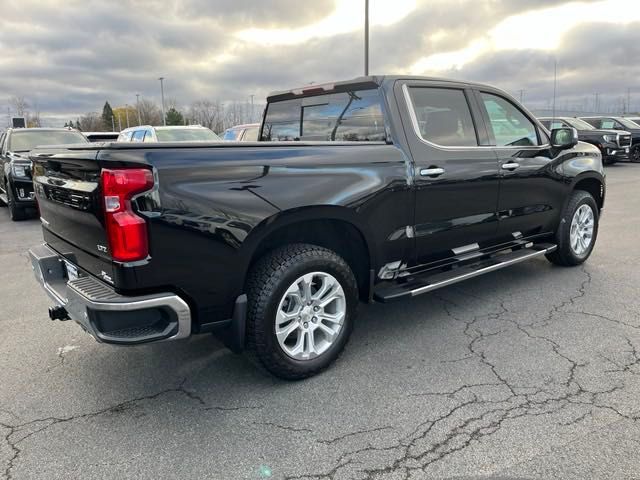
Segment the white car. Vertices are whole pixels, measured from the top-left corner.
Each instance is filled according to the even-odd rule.
[[[120,133],[117,140],[119,142],[217,142],[221,141],[220,137],[211,130],[205,127],[199,125],[179,126],[151,126],[147,125],[127,128]]]

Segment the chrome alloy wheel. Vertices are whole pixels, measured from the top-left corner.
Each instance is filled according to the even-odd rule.
[[[299,277],[286,291],[279,303],[276,315],[275,332],[279,345],[288,356],[298,360],[308,360],[318,357],[327,351],[334,343],[343,326],[347,309],[345,294],[343,288],[335,277],[325,272],[312,272]]]
[[[571,248],[576,255],[581,256],[587,252],[592,242],[595,222],[594,221],[594,213],[591,207],[586,204],[582,204],[575,212],[571,223],[570,232],[570,240]]]

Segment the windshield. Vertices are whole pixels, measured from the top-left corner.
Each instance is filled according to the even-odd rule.
[[[178,129],[156,129],[156,135],[159,142],[208,142],[221,141],[220,137],[210,130],[206,128],[180,128]]]
[[[566,123],[567,123],[574,128],[578,129],[579,130],[593,130],[596,128],[583,120],[576,118],[568,118],[570,119],[566,119]]]
[[[623,125],[627,128],[636,129],[640,128],[640,125],[626,118],[618,118],[617,120]]]
[[[30,151],[38,146],[47,145],[53,145],[74,144],[87,143],[88,141],[83,135],[76,131],[62,130],[32,130],[26,129],[19,131],[14,131],[11,135],[9,141],[8,149],[13,152]]]

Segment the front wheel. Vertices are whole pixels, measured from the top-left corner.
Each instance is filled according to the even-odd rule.
[[[267,370],[279,377],[290,380],[302,379],[316,374],[336,360],[347,342],[352,330],[358,304],[358,290],[355,278],[347,263],[333,251],[317,246],[305,244],[293,244],[274,250],[258,261],[250,274],[248,284],[247,344]]]
[[[596,203],[592,196],[586,191],[576,190],[572,194],[570,199],[563,212],[558,229],[556,233],[557,250],[546,255],[548,260],[555,264],[565,266],[576,266],[587,260],[593,250],[598,232],[599,220],[599,211]]]
[[[630,161],[634,163],[640,163],[640,145],[637,145],[631,150],[630,155]]]

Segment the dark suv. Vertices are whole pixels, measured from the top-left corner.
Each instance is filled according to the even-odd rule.
[[[607,130],[597,129],[592,125],[581,119],[569,117],[540,117],[540,122],[550,131],[557,128],[575,128],[578,132],[579,140],[596,146],[601,152],[603,159],[603,163],[608,165],[621,161],[628,161],[630,149],[632,141],[632,136],[630,132],[617,130]]]
[[[29,209],[35,209],[36,205],[32,184],[31,167],[31,162],[29,158],[29,151],[40,145],[58,145],[88,143],[87,139],[78,131],[60,128],[17,128],[8,130],[0,136],[0,162],[2,166],[2,175],[0,179],[0,202],[8,206],[11,219],[15,221],[26,219]]]
[[[636,123],[627,118],[614,116],[599,116],[595,117],[580,117],[595,128],[622,131],[628,131],[632,136],[632,144],[630,148],[630,160],[637,163],[640,162],[640,126]]]

